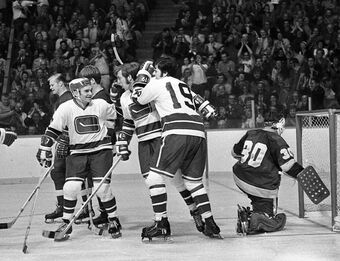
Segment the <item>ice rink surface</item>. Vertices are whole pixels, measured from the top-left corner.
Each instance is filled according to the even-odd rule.
[[[53,184],[50,179],[43,183],[40,191],[36,209],[28,241],[28,254],[23,254],[22,250],[31,204],[27,206],[25,211],[12,228],[0,230],[0,261],[15,260],[45,260],[49,261],[58,260],[84,261],[119,260],[196,260],[207,260],[212,261],[223,260],[296,261],[309,261],[340,260],[340,235],[330,231],[330,220],[327,214],[311,215],[303,219],[298,218],[297,182],[285,176],[282,179],[282,184],[279,195],[279,212],[287,213],[287,223],[285,229],[279,232],[245,237],[236,235],[235,231],[238,203],[244,206],[249,205],[248,199],[240,192],[234,184],[231,173],[209,173],[208,190],[213,212],[217,223],[220,227],[225,240],[210,239],[197,231],[186,206],[181,198],[172,185],[168,183],[168,214],[172,232],[172,244],[161,240],[150,243],[148,241],[142,242],[140,236],[142,227],[152,224],[153,215],[147,189],[142,178],[139,174],[115,174],[113,178],[112,187],[117,199],[119,217],[123,227],[121,239],[113,239],[108,235],[99,236],[92,234],[85,224],[73,226],[73,231],[69,240],[62,242],[55,242],[51,239],[44,238],[41,234],[43,229],[55,230],[59,224],[44,224],[44,215],[54,210],[55,206],[55,197]],[[39,181],[35,180],[21,182],[8,180],[0,181],[0,222],[10,222]],[[95,198],[94,205],[98,205]],[[99,212],[95,207],[96,215]]]

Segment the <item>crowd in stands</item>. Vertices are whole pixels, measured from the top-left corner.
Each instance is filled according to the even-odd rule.
[[[113,0],[87,1],[89,5],[85,9],[81,0],[37,0],[33,1],[15,0],[10,3],[11,7],[14,29],[14,42],[12,48],[12,57],[9,90],[2,95],[0,105],[0,126],[13,128],[19,135],[26,134],[42,134],[50,121],[53,110],[53,102],[57,98],[50,95],[48,79],[53,73],[63,73],[68,81],[77,77],[81,69],[88,64],[97,65],[102,75],[102,85],[108,90],[111,85],[114,69],[119,63],[115,55],[113,47],[115,47],[120,59],[126,62],[136,60],[136,49],[150,11],[155,1],[151,0]],[[3,19],[3,14],[8,12],[8,8],[0,15],[0,71],[3,78],[5,60],[3,59],[7,54],[9,36],[11,23]]]
[[[153,39],[154,60],[162,54],[174,56],[179,64],[178,77],[190,85],[193,91],[208,99],[216,106],[219,113],[218,117],[207,122],[207,126],[214,128],[243,128],[260,127],[266,121],[270,121],[277,114],[286,116],[288,126],[295,126],[295,111],[340,108],[340,87],[339,63],[340,53],[340,1],[323,0],[282,0],[278,1],[244,0],[217,0],[213,1],[173,1],[182,5],[173,28],[166,28]],[[255,105],[255,110],[251,109],[253,100]]]
[[[218,117],[205,122],[208,128],[245,128],[258,127],[278,113],[286,116],[288,126],[294,126],[296,111],[314,109],[339,108],[340,96],[340,61],[340,0],[197,0],[179,1],[173,0],[174,4],[180,5],[178,16],[172,27],[166,28],[154,36],[150,46],[153,50],[153,60],[163,55],[173,56],[178,65],[177,77],[186,82],[194,92],[209,100],[217,108]],[[115,55],[114,47],[122,60],[127,62],[137,60],[136,49],[141,38],[151,9],[157,3],[161,6],[161,1],[151,0],[113,0],[89,1],[89,8],[83,8],[79,0],[16,0],[11,3],[13,23],[15,28],[9,90],[1,96],[0,107],[0,127],[10,127],[20,134],[42,134],[52,115],[54,97],[50,95],[48,80],[49,76],[55,73],[63,73],[68,81],[76,77],[82,68],[89,64],[94,64],[100,69],[102,76],[102,85],[108,90],[114,79],[113,70],[120,64]],[[5,59],[7,55],[10,26],[4,12],[0,12],[0,83],[3,83]],[[255,117],[252,116],[255,107]]]

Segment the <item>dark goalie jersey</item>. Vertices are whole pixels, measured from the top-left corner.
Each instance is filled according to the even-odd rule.
[[[242,156],[238,162],[233,167],[234,177],[236,185],[242,190],[247,193],[255,196],[267,198],[274,198],[277,196],[281,178],[279,171],[282,170],[281,166],[290,165],[294,160],[294,156],[285,140],[279,135],[275,131],[259,129],[255,130],[249,130],[234,147],[234,152],[237,154]]]

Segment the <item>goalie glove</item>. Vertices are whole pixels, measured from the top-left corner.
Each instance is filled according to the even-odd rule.
[[[36,155],[36,157],[40,165],[44,167],[50,167],[52,163],[52,146],[54,142],[53,139],[45,134],[41,138],[41,144]]]
[[[15,132],[9,131],[4,130],[6,129],[0,128],[0,143],[9,146],[13,144],[13,143],[17,138],[17,134]]]
[[[199,113],[201,113],[205,118],[209,119],[217,116],[216,108],[207,100],[204,99],[204,98],[197,94],[193,93],[194,95],[193,99],[196,107]]]
[[[56,156],[58,159],[62,159],[66,158],[69,154],[70,152],[69,143],[69,141],[70,143],[68,134],[64,133],[59,137],[56,147]]]
[[[129,154],[130,156],[131,152],[128,148],[128,139],[127,135],[123,132],[119,132],[118,137],[118,141],[117,139],[116,145],[117,155],[120,156],[123,161],[125,161],[129,159]]]

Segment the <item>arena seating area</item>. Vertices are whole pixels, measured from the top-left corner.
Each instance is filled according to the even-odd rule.
[[[339,0],[303,0],[299,1],[287,0],[266,1],[234,0],[179,1],[173,0],[173,4],[180,10],[171,27],[167,27],[155,35],[150,45],[153,50],[153,60],[165,55],[174,57],[178,65],[177,77],[186,82],[194,91],[212,102],[218,110],[218,117],[205,122],[208,128],[241,128],[261,127],[265,121],[284,113],[288,126],[295,126],[295,111],[331,108],[339,108],[340,91],[337,87],[340,82],[340,25]],[[50,0],[22,1],[7,1],[5,6],[0,6],[0,80],[2,93],[0,104],[0,127],[11,128],[20,135],[29,134],[42,134],[51,118],[53,101],[56,97],[51,96],[47,80],[50,75],[57,72],[63,73],[69,81],[77,76],[80,70],[87,64],[95,64],[99,66],[102,74],[109,74],[110,81],[105,88],[109,88],[114,79],[113,70],[119,63],[114,54],[113,47],[117,49],[120,58],[125,62],[140,60],[136,53],[139,41],[146,30],[153,30],[146,27],[147,20],[153,15],[152,10],[155,5],[161,5],[161,1],[153,0],[108,0],[104,1]],[[4,86],[5,66],[8,50],[11,50],[11,67],[8,86]],[[11,26],[14,30],[13,44],[9,43]],[[253,100],[256,108],[251,109]],[[115,41],[111,40],[112,33]]]

